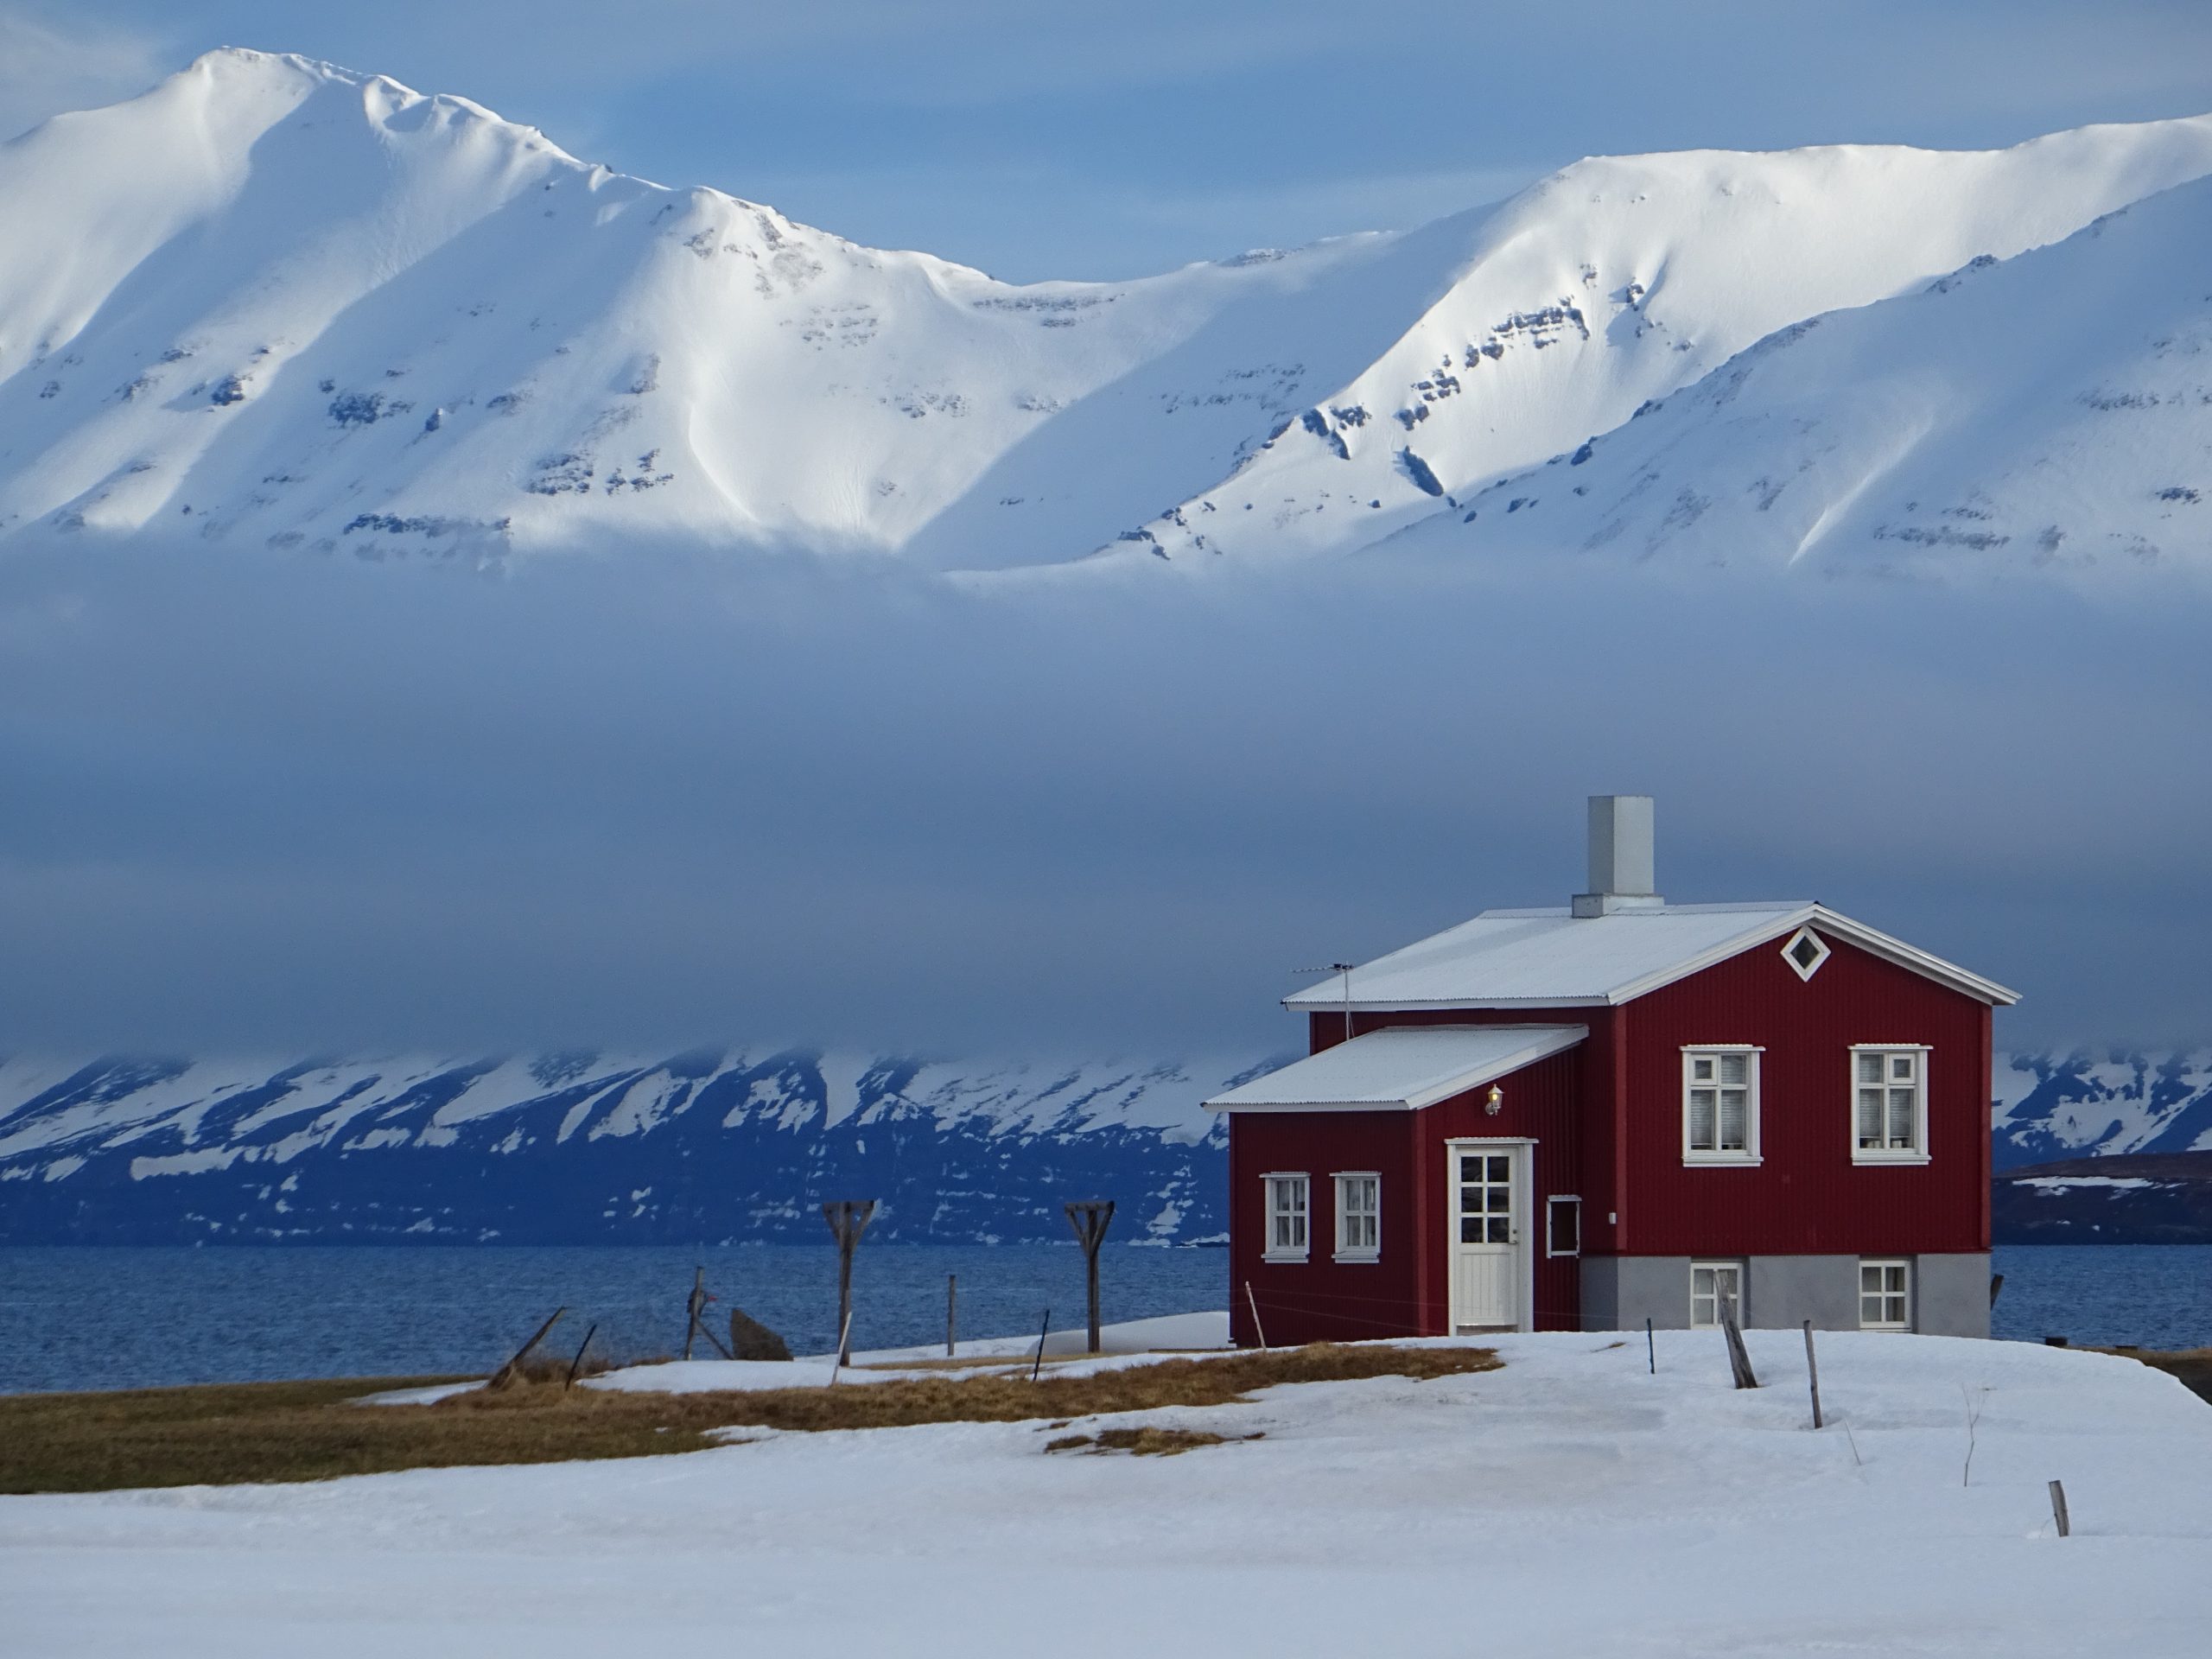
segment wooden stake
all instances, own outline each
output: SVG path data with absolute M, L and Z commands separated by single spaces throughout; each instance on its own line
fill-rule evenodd
M 851 1313 L 851 1272 L 854 1250 L 871 1221 L 876 1201 L 845 1201 L 823 1203 L 821 1211 L 836 1239 L 840 1255 L 839 1285 L 839 1366 L 849 1363 L 849 1330 Z
M 1032 1382 L 1036 1382 L 1041 1369 L 1041 1363 L 1047 1334 L 1049 1330 L 1050 1311 L 1048 1306 L 1045 1311 L 1040 1325 L 1039 1337 L 1035 1358 L 1033 1364 Z
M 1648 1363 L 1649 1374 L 1656 1376 L 1656 1344 L 1653 1335 L 1652 1320 L 1648 1315 L 1646 1321 Z
M 1250 1311 L 1256 1337 L 1261 1348 L 1265 1349 L 1268 1345 L 1251 1283 L 1248 1279 L 1245 1282 L 1249 1307 Z
M 841 1369 L 849 1360 L 850 1313 L 849 1309 L 841 1325 L 836 1355 L 833 1359 L 833 1369 L 830 1386 L 836 1386 Z
M 1816 1362 L 1811 1322 L 1808 1318 L 1802 1322 L 1802 1325 L 1808 1363 L 1814 1427 L 1817 1430 L 1824 1427 L 1819 1392 Z
M 2062 1482 L 2053 1478 L 2047 1484 L 2058 1537 L 2070 1536 L 2070 1523 L 2067 1502 Z
M 687 1300 L 687 1326 L 682 1357 L 687 1363 L 692 1359 L 695 1336 L 700 1325 L 700 1317 L 705 1297 L 703 1287 L 703 1266 L 695 1268 L 695 1281 Z
M 1099 1250 L 1116 1208 L 1113 1201 L 1065 1202 L 1063 1210 L 1084 1250 L 1086 1262 L 1088 1319 L 1088 1352 L 1097 1355 L 1101 1351 L 1100 1299 L 1098 1262 Z
M 957 1274 L 948 1274 L 946 1312 L 946 1355 L 948 1358 L 957 1357 Z
M 1989 1294 L 1989 1306 L 1993 1310 L 2005 1281 L 2005 1275 L 2000 1273 L 1992 1274 Z
M 564 1391 L 574 1385 L 582 1361 L 596 1330 L 595 1321 L 588 1330 L 586 1337 L 577 1351 L 564 1382 Z
M 542 1340 L 565 1312 L 565 1305 L 556 1310 L 505 1364 L 485 1384 L 487 1390 L 503 1388 L 512 1382 L 520 1364 Z
M 1722 1325 L 1735 1386 L 1738 1389 L 1757 1389 L 1759 1385 L 1752 1370 L 1733 1309 L 1731 1305 L 1724 1307 L 1721 1313 Z

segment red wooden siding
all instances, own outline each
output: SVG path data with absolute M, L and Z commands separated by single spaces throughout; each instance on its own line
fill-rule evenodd
M 1986 1005 L 1835 938 L 1830 957 L 1809 982 L 1801 982 L 1773 944 L 1758 946 L 1624 1007 L 1630 1208 L 1623 1210 L 1618 1249 L 1624 1254 L 1692 1255 L 1965 1252 L 1987 1249 L 1990 1012 Z M 1681 1153 L 1681 1047 L 1706 1043 L 1760 1044 L 1760 1166 L 1684 1166 Z M 1929 1165 L 1899 1166 L 1853 1164 L 1850 1046 L 1889 1042 L 1928 1044 Z
M 1778 938 L 1622 1006 L 1355 1013 L 1353 1032 L 1414 1024 L 1585 1024 L 1592 1033 L 1581 1048 L 1585 1253 L 1713 1255 L 1967 1252 L 1988 1249 L 1992 1009 L 1986 1004 L 1832 937 L 1831 955 L 1810 981 L 1801 981 L 1782 956 Z M 1756 1168 L 1684 1165 L 1681 1154 L 1681 1048 L 1705 1042 L 1761 1045 L 1761 1165 Z M 1889 1042 L 1929 1044 L 1929 1165 L 1857 1165 L 1851 1158 L 1851 1046 Z M 1312 1014 L 1308 1022 L 1314 1052 L 1344 1040 L 1342 1014 Z
M 1580 1185 L 1580 1050 L 1548 1058 L 1498 1080 L 1504 1096 L 1497 1116 L 1484 1110 L 1490 1084 L 1417 1112 L 1251 1112 L 1230 1115 L 1231 1332 L 1238 1343 L 1256 1341 L 1245 1286 L 1249 1283 L 1268 1342 L 1279 1345 L 1312 1341 L 1442 1333 L 1446 1328 L 1449 1230 L 1445 1141 L 1458 1137 L 1534 1138 L 1531 1214 L 1524 1217 L 1534 1267 L 1538 1328 L 1576 1328 L 1579 1323 L 1579 1265 L 1573 1258 L 1548 1258 L 1544 1253 L 1545 1198 L 1554 1194 L 1583 1196 L 1586 1244 L 1591 1202 Z M 1335 1262 L 1335 1173 L 1374 1171 L 1381 1177 L 1380 1260 L 1374 1263 Z M 1303 1263 L 1266 1262 L 1265 1175 L 1301 1172 L 1309 1176 L 1309 1257 Z
M 1534 1268 L 1535 1325 L 1540 1331 L 1580 1327 L 1580 1266 L 1573 1257 L 1548 1258 L 1545 1254 L 1546 1200 L 1554 1195 L 1583 1197 L 1586 1221 L 1591 1201 L 1580 1186 L 1583 1051 L 1580 1047 L 1535 1063 L 1498 1081 L 1504 1096 L 1497 1116 L 1484 1109 L 1489 1085 L 1416 1113 L 1418 1164 L 1415 1189 L 1421 1247 L 1419 1292 L 1424 1334 L 1447 1333 L 1448 1253 L 1455 1219 L 1447 1208 L 1451 1192 L 1446 1141 L 1457 1138 L 1523 1137 L 1533 1139 L 1529 1214 L 1522 1219 Z

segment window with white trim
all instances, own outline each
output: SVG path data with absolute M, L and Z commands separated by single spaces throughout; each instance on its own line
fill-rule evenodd
M 1267 1224 L 1265 1260 L 1304 1261 L 1308 1257 L 1309 1178 L 1305 1173 L 1268 1174 L 1263 1178 L 1267 1197 L 1266 1215 Z
M 1547 1198 L 1547 1256 L 1578 1256 L 1580 1253 L 1580 1199 L 1578 1196 L 1554 1195 Z
M 1830 948 L 1820 936 L 1808 927 L 1801 927 L 1783 947 L 1782 954 L 1801 981 L 1808 981 L 1831 955 Z
M 1336 1207 L 1335 1258 L 1339 1261 L 1372 1262 L 1379 1258 L 1379 1175 L 1370 1172 L 1338 1173 L 1334 1177 Z
M 1854 1046 L 1852 1051 L 1853 1085 L 1853 1154 L 1855 1162 L 1923 1162 L 1927 1160 L 1927 1081 L 1929 1051 L 1923 1046 Z
M 1714 1046 L 1683 1049 L 1683 1149 L 1685 1163 L 1758 1163 L 1759 1049 L 1748 1046 Z
M 1694 1329 L 1719 1329 L 1724 1311 L 1732 1316 L 1740 1328 L 1742 1322 L 1742 1263 L 1707 1262 L 1691 1264 L 1690 1326 Z
M 1910 1264 L 1904 1261 L 1862 1261 L 1859 1267 L 1860 1296 L 1860 1325 L 1863 1330 L 1910 1331 Z

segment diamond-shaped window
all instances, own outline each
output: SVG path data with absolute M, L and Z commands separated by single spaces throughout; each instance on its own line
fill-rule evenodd
M 1808 981 L 1831 954 L 1830 949 L 1820 936 L 1808 928 L 1800 928 L 1783 947 L 1782 954 L 1801 980 Z

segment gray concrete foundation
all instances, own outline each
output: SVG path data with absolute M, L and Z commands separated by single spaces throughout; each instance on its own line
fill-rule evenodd
M 1700 1262 L 1736 1260 L 1745 1268 L 1742 1317 L 1747 1328 L 1790 1329 L 1809 1319 L 1817 1330 L 1859 1329 L 1859 1256 L 1843 1254 L 1696 1257 Z M 1690 1317 L 1691 1256 L 1586 1255 L 1580 1262 L 1583 1329 L 1635 1331 L 1649 1322 L 1656 1329 L 1687 1329 Z M 1920 1333 L 1985 1338 L 1989 1334 L 1989 1258 L 1986 1253 L 1904 1255 L 1912 1265 L 1912 1328 Z

